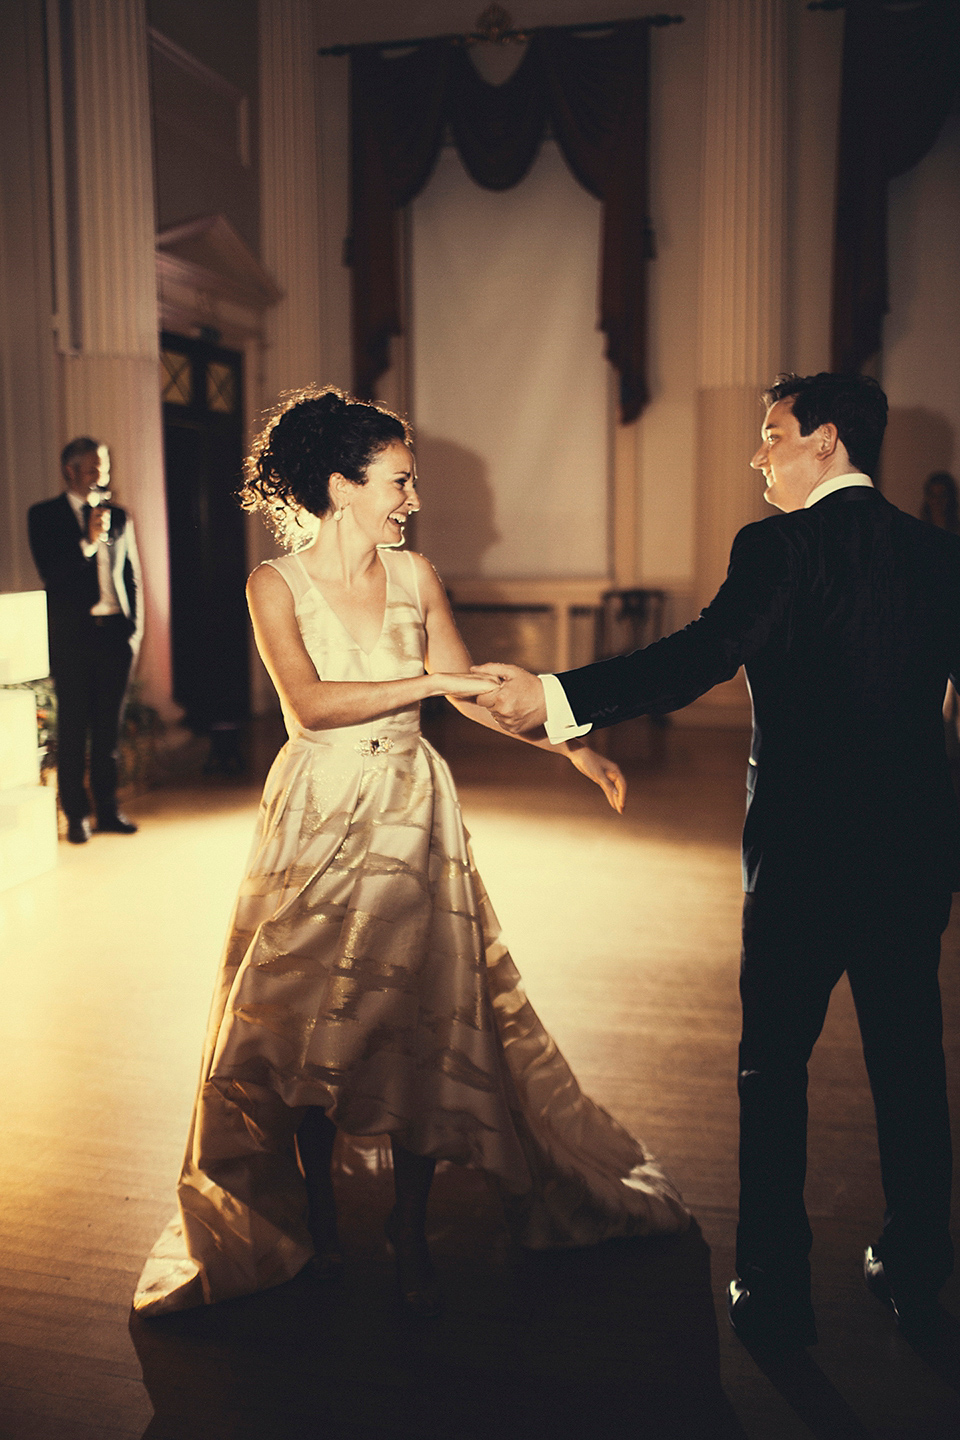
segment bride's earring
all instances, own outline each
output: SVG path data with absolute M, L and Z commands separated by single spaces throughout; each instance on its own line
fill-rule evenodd
M 339 508 L 334 512 L 332 517 L 334 521 L 339 522 L 341 521 L 344 513 L 342 508 Z

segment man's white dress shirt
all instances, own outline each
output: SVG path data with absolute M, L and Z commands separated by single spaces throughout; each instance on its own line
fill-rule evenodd
M 122 607 L 119 601 L 113 579 L 109 542 L 105 537 L 102 541 L 90 542 L 87 538 L 85 507 L 85 501 L 71 491 L 66 493 L 81 530 L 80 544 L 83 555 L 89 559 L 96 553 L 100 599 L 91 609 L 90 613 L 95 616 L 113 615 L 122 613 Z

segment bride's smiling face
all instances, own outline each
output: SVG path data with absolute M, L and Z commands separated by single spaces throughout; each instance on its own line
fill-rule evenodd
M 409 448 L 399 440 L 394 440 L 376 456 L 367 467 L 365 483 L 346 482 L 344 491 L 344 507 L 350 518 L 375 545 L 397 545 L 403 541 L 403 526 L 408 515 L 420 509 L 416 488 L 416 471 L 414 458 Z

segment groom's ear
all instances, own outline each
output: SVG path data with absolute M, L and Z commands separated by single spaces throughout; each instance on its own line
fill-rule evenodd
M 836 425 L 831 422 L 827 422 L 817 428 L 817 453 L 820 458 L 826 459 L 835 453 L 839 440 L 839 435 Z

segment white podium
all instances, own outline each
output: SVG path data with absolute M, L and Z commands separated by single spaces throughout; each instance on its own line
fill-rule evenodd
M 55 789 L 41 786 L 35 696 L 31 690 L 0 689 L 0 891 L 54 868 L 57 856 L 57 822 Z M 49 669 L 45 592 L 37 591 L 0 595 L 0 686 L 17 684 L 46 676 Z

